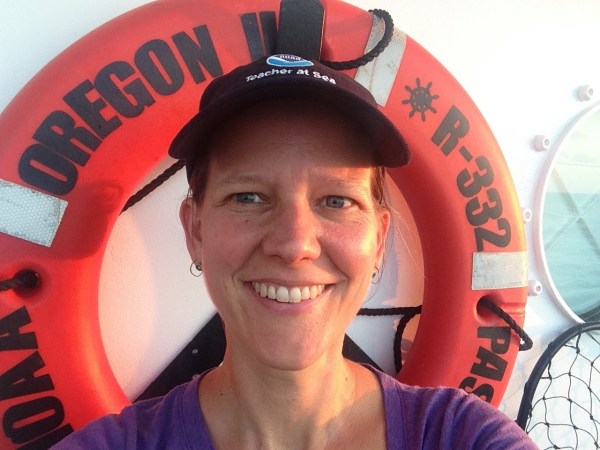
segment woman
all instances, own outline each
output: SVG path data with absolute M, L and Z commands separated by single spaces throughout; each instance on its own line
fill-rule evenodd
M 358 449 L 471 448 L 536 448 L 509 419 L 479 399 L 453 389 L 423 389 L 407 387 L 369 367 L 344 360 L 341 350 L 345 330 L 361 305 L 372 278 L 380 269 L 390 216 L 383 200 L 383 166 L 399 166 L 409 162 L 408 148 L 395 128 L 380 111 L 368 91 L 346 76 L 319 64 L 288 55 L 278 55 L 244 66 L 212 82 L 201 99 L 200 112 L 182 130 L 171 145 L 170 154 L 185 160 L 192 193 L 182 204 L 180 214 L 191 259 L 203 272 L 207 288 L 224 323 L 227 347 L 223 364 L 159 399 L 139 403 L 124 410 L 120 415 L 107 417 L 66 438 L 57 448 L 297 449 L 354 448 Z

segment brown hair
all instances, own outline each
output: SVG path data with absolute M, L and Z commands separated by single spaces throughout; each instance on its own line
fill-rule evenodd
M 191 198 L 199 204 L 203 202 L 206 185 L 209 169 L 209 163 L 210 157 L 207 150 L 203 155 L 196 160 L 189 181 L 189 186 L 188 197 Z

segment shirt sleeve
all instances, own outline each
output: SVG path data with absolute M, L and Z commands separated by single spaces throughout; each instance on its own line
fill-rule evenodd
M 189 450 L 214 450 L 198 401 L 197 391 L 199 378 L 189 383 L 176 387 L 165 396 L 138 402 L 124 408 L 120 414 L 104 416 L 70 435 L 54 446 L 51 450 L 162 450 L 166 449 Z
M 53 450 L 116 450 L 128 448 L 126 436 L 127 432 L 120 422 L 120 416 L 116 415 L 108 415 L 92 422 L 83 428 L 69 435 L 51 448 Z
M 380 377 L 383 388 L 388 442 L 388 450 L 411 450 L 415 449 L 440 450 L 537 450 L 537 447 L 526 433 L 513 421 L 503 413 L 474 395 L 454 388 L 422 388 L 405 385 L 382 373 Z
M 406 422 L 421 432 L 408 434 L 408 440 L 416 440 L 420 442 L 411 442 L 407 448 L 437 449 L 490 450 L 538 450 L 536 446 L 526 433 L 503 413 L 474 395 L 455 389 L 439 388 L 424 390 L 415 396 L 408 396 L 403 406 L 404 413 L 413 417 L 406 420 L 404 429 L 408 432 Z
M 513 421 L 503 413 L 474 395 L 470 394 L 463 394 L 458 402 L 452 423 L 452 439 L 460 444 L 454 448 L 501 450 L 537 450 L 538 448 L 527 434 Z

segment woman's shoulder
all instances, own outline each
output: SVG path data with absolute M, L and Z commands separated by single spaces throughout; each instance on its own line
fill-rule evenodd
M 421 387 L 405 385 L 394 378 L 375 369 L 372 369 L 379 379 L 383 393 L 388 434 L 388 449 L 412 448 L 437 449 L 477 449 L 481 448 L 496 449 L 533 449 L 537 448 L 526 434 L 505 414 L 474 395 L 458 389 L 447 387 Z
M 202 417 L 197 395 L 199 379 L 195 379 L 189 382 L 176 387 L 164 396 L 140 401 L 125 407 L 120 413 L 107 415 L 92 422 L 85 427 L 68 436 L 53 448 L 57 450 L 68 449 L 138 449 L 179 448 L 184 449 L 191 448 L 188 441 L 202 438 L 205 431 L 202 427 Z

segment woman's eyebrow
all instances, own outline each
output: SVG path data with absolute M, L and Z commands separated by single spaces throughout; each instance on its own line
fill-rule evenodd
M 264 178 L 256 175 L 248 175 L 238 174 L 232 173 L 234 174 L 227 175 L 223 177 L 219 181 L 220 183 L 226 185 L 234 185 L 243 184 L 258 183 L 265 180 Z
M 370 185 L 365 185 L 363 178 L 356 176 L 334 176 L 329 175 L 321 177 L 319 182 L 328 187 L 333 189 L 351 191 L 361 195 L 370 195 Z M 218 180 L 221 186 L 231 186 L 251 184 L 259 184 L 265 182 L 265 177 L 257 175 L 232 173 L 224 176 Z
M 325 183 L 337 188 L 344 189 L 349 189 L 353 191 L 359 191 L 364 194 L 370 194 L 370 185 L 365 185 L 363 178 L 350 176 L 348 177 L 339 178 L 337 177 L 328 177 L 324 179 Z

